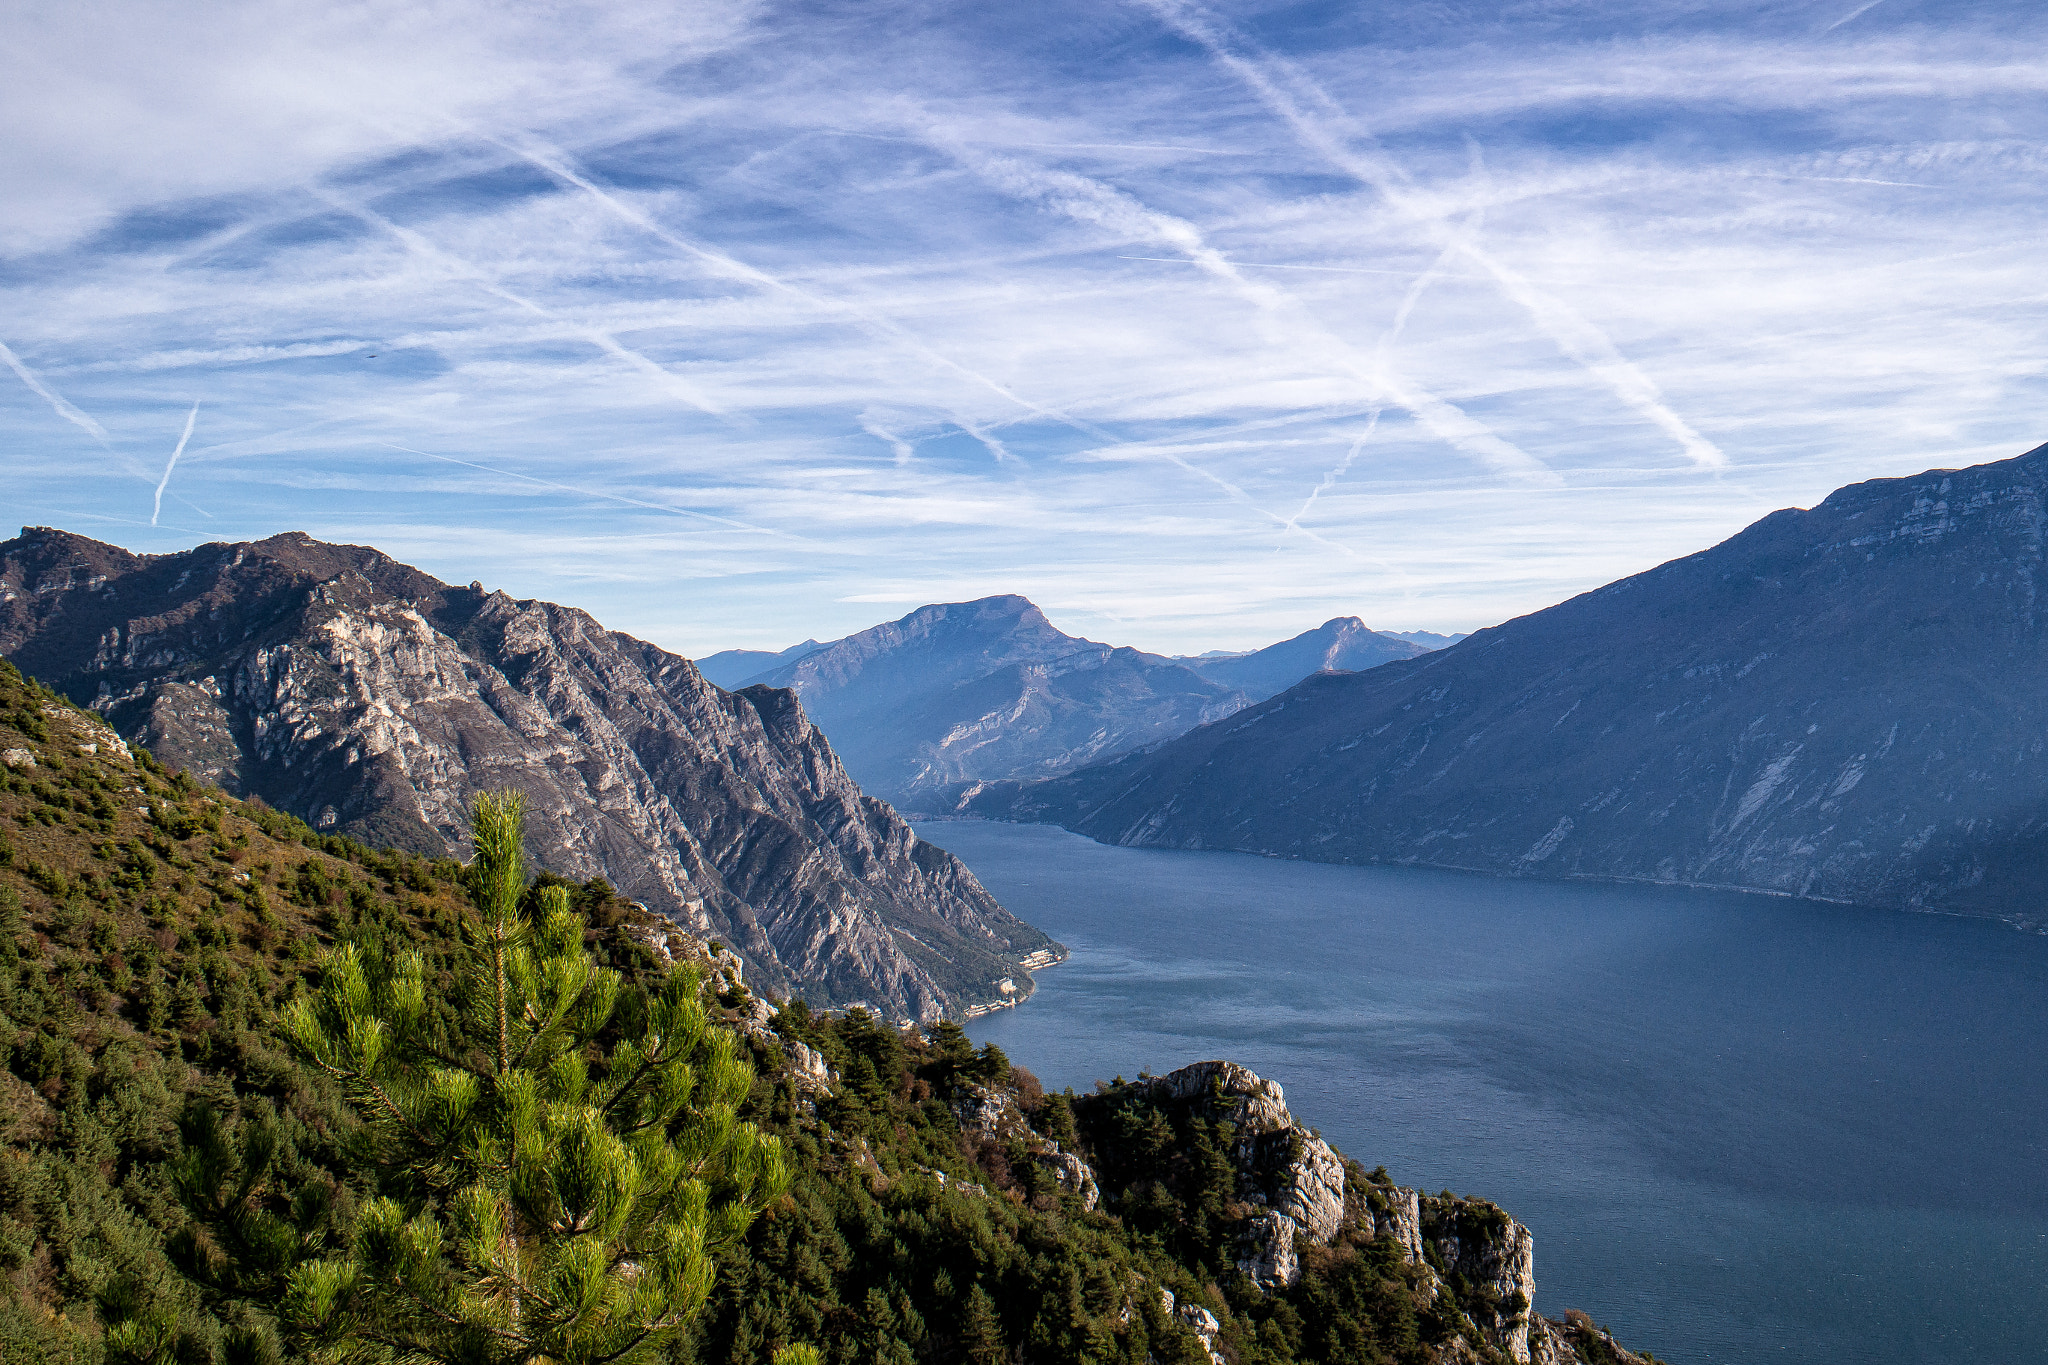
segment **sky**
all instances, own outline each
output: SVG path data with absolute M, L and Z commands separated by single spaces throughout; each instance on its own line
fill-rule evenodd
M 202 7 L 86 0 L 17 7 L 0 38 L 0 460 L 0 515 L 155 553 L 294 530 L 375 547 L 444 578 L 567 603 L 685 655 L 835 637 L 933 602 L 1023 592 L 1068 632 L 1172 654 L 1259 646 L 1343 614 L 1382 629 L 1473 630 L 1708 546 L 1775 508 L 1812 505 L 1841 484 L 2010 457 L 2047 441 L 2048 10 L 2026 0 L 1359 0 L 1353 3 L 718 3 L 552 0 L 228 0 Z

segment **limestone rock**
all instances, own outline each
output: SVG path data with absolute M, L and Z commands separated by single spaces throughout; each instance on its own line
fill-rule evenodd
M 516 786 L 529 798 L 529 852 L 545 868 L 578 879 L 600 876 L 690 934 L 731 944 L 762 991 L 799 993 L 820 1006 L 864 1005 L 888 1018 L 932 1019 L 1031 992 L 1026 956 L 1064 950 L 1002 909 L 956 858 L 920 840 L 891 807 L 862 794 L 793 694 L 760 686 L 729 694 L 707 683 L 687 660 L 603 627 L 578 610 L 445 584 L 366 548 L 325 544 L 297 534 L 146 557 L 59 531 L 33 527 L 0 548 L 0 655 L 100 713 L 167 763 L 343 834 L 436 856 L 464 855 L 467 801 L 479 790 Z
M 1468 1315 L 1489 1341 L 1520 1365 L 1530 1361 L 1531 1305 L 1534 1291 L 1533 1238 L 1527 1228 L 1487 1201 L 1430 1196 L 1419 1199 L 1424 1254 L 1448 1276 L 1461 1277 L 1471 1287 L 1461 1300 Z
M 1099 1206 L 1100 1192 L 1092 1167 L 1078 1156 L 1061 1150 L 1057 1143 L 1047 1141 L 1043 1149 L 1033 1152 L 1033 1159 L 1051 1170 L 1061 1187 L 1080 1197 L 1084 1210 L 1093 1211 Z
M 1234 1251 L 1234 1262 L 1260 1289 L 1270 1289 L 1292 1285 L 1300 1276 L 1299 1258 L 1294 1248 L 1297 1225 L 1289 1216 L 1276 1211 L 1268 1210 L 1250 1216 L 1238 1231 Z
M 1209 1118 L 1232 1123 L 1236 1135 L 1233 1150 L 1239 1196 L 1268 1210 L 1252 1217 L 1240 1231 L 1238 1264 L 1262 1289 L 1292 1284 L 1300 1273 L 1295 1239 L 1327 1245 L 1342 1227 L 1346 1207 L 1343 1162 L 1326 1142 L 1294 1119 L 1285 1103 L 1282 1087 L 1235 1063 L 1219 1060 L 1196 1063 L 1146 1083 L 1154 1100 L 1198 1105 Z

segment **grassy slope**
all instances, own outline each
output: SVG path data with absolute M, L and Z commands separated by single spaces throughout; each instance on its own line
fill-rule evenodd
M 171 1252 L 186 1221 L 164 1173 L 189 1105 L 276 1116 L 282 1136 L 284 1189 L 319 1180 L 351 1197 L 339 1145 L 352 1121 L 332 1092 L 293 1062 L 272 1030 L 275 1007 L 315 971 L 321 946 L 343 935 L 416 945 L 446 971 L 467 899 L 460 867 L 319 835 L 279 813 L 195 785 L 126 750 L 102 723 L 0 665 L 0 750 L 25 750 L 34 765 L 0 767 L 0 1361 L 101 1362 L 100 1304 L 122 1298 L 176 1308 L 182 1333 L 171 1357 L 189 1365 L 216 1360 L 223 1324 Z M 1239 1365 L 1285 1365 L 1292 1361 L 1425 1362 L 1466 1327 L 1459 1307 L 1387 1247 L 1347 1235 L 1288 1293 L 1263 1297 L 1242 1284 L 1220 1239 L 1230 1193 L 1213 1134 L 1146 1115 L 1143 1150 L 1118 1097 L 1048 1097 L 1003 1058 L 876 1025 L 859 1011 L 827 1019 L 797 1005 L 749 1035 L 760 1072 L 748 1115 L 783 1136 L 795 1155 L 796 1187 L 724 1260 L 711 1308 L 670 1353 L 675 1365 L 751 1365 L 787 1341 L 815 1342 L 831 1362 L 1046 1362 L 1207 1362 L 1194 1335 L 1160 1307 L 1160 1286 L 1223 1320 L 1218 1342 Z M 1010 1095 L 1034 1128 L 1090 1155 L 1120 1216 L 1086 1210 L 1016 1143 L 963 1135 L 951 1103 L 972 1083 Z M 635 982 L 660 969 L 643 940 L 661 926 L 596 883 L 575 889 L 595 953 Z M 786 1062 L 786 1039 L 816 1047 L 844 1079 L 830 1094 L 804 1090 Z M 727 1019 L 751 1011 L 744 990 L 716 976 Z M 671 935 L 667 946 L 701 953 L 701 945 Z
M 270 1028 L 275 1005 L 314 970 L 322 946 L 342 934 L 415 941 L 445 968 L 466 897 L 458 864 L 371 850 L 163 771 L 140 749 L 131 755 L 102 723 L 0 665 L 0 750 L 26 751 L 34 766 L 0 766 L 0 1360 L 97 1359 L 96 1301 L 113 1291 L 171 1300 L 184 1312 L 193 1359 L 211 1350 L 219 1326 L 165 1253 L 166 1241 L 186 1223 L 162 1166 L 180 1148 L 179 1121 L 189 1102 L 278 1115 L 293 1180 L 338 1180 L 337 1135 L 349 1121 L 333 1094 L 297 1067 Z M 602 956 L 648 971 L 653 959 L 626 934 L 597 935 Z M 612 925 L 633 913 L 594 887 L 577 898 Z

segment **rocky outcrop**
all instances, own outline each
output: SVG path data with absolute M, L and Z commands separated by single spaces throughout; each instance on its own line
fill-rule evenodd
M 1207 1061 L 1105 1090 L 1078 1103 L 1094 1137 L 1097 1163 L 1114 1177 L 1104 1204 L 1114 1209 L 1155 1180 L 1152 1170 L 1123 1161 L 1117 1135 L 1158 1131 L 1153 1115 L 1165 1121 L 1181 1142 L 1179 1157 L 1199 1171 L 1204 1158 L 1189 1146 L 1224 1134 L 1240 1216 L 1229 1230 L 1231 1260 L 1253 1286 L 1269 1294 L 1286 1293 L 1303 1281 L 1311 1255 L 1328 1260 L 1370 1245 L 1390 1246 L 1409 1269 L 1415 1291 L 1451 1330 L 1431 1359 L 1441 1365 L 1504 1359 L 1518 1365 L 1562 1365 L 1637 1359 L 1606 1352 L 1613 1340 L 1576 1314 L 1554 1323 L 1534 1313 L 1534 1240 L 1529 1230 L 1489 1201 L 1396 1187 L 1381 1170 L 1366 1174 L 1293 1117 L 1279 1085 L 1228 1061 Z M 1204 1191 L 1189 1186 L 1174 1196 L 1200 1201 Z
M 1179 1302 L 1172 1290 L 1162 1287 L 1160 1293 L 1162 1311 L 1182 1324 L 1193 1334 L 1212 1365 L 1226 1365 L 1226 1360 L 1217 1348 L 1217 1339 L 1222 1327 L 1214 1313 L 1198 1304 Z
M 1234 1139 L 1231 1151 L 1239 1197 L 1262 1208 L 1247 1219 L 1238 1234 L 1237 1265 L 1256 1283 L 1265 1288 L 1292 1284 L 1300 1272 L 1296 1240 L 1326 1246 L 1335 1236 L 1345 1216 L 1345 1179 L 1342 1160 L 1321 1137 L 1295 1121 L 1286 1106 L 1281 1086 L 1229 1061 L 1196 1063 L 1145 1083 L 1155 1103 L 1187 1105 L 1210 1121 L 1230 1124 Z
M 468 799 L 479 790 L 517 786 L 528 797 L 530 853 L 541 866 L 581 880 L 599 876 L 699 938 L 721 940 L 746 959 L 762 992 L 799 992 L 819 1005 L 864 1004 L 886 1017 L 930 1019 L 1030 994 L 1029 954 L 1064 954 L 1042 934 L 1006 913 L 955 858 L 920 840 L 889 806 L 862 793 L 793 694 L 760 686 L 729 694 L 705 681 L 688 660 L 604 628 L 582 611 L 443 583 L 367 548 L 324 544 L 298 534 L 147 558 L 56 530 L 32 528 L 0 547 L 0 655 L 105 716 L 168 763 L 288 811 L 323 829 L 436 855 L 462 855 Z
M 1113 844 L 1244 851 L 1326 861 L 1422 864 L 1530 876 L 1617 879 L 1732 887 L 1874 905 L 2001 914 L 2028 925 L 2048 925 L 2048 662 L 2048 446 L 2011 461 L 1847 486 L 1811 510 L 1778 511 L 1722 544 L 1412 659 L 1353 674 L 1317 674 L 1276 697 L 1144 753 L 1031 786 L 983 791 L 969 809 L 991 817 L 1053 821 Z
M 1063 1150 L 1059 1142 L 1036 1131 L 1018 1105 L 1015 1093 L 1006 1086 L 956 1077 L 950 1087 L 952 1113 L 969 1145 L 992 1144 L 1001 1147 L 1017 1146 L 1028 1159 L 1045 1170 L 1060 1189 L 1079 1198 L 1085 1211 L 1095 1211 L 1100 1201 L 1100 1191 L 1093 1168 L 1083 1158 Z

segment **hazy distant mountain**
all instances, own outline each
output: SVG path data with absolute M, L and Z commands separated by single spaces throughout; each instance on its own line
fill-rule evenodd
M 1411 642 L 1420 645 L 1429 650 L 1445 648 L 1468 637 L 1467 632 L 1447 635 L 1426 631 L 1416 631 L 1394 632 L 1383 631 L 1378 633 L 1382 635 Z
M 794 689 L 852 774 L 869 790 L 909 810 L 939 811 L 949 807 L 959 789 L 984 780 L 1049 776 L 1140 745 L 1161 741 L 1246 705 L 1247 695 L 1170 659 L 1069 636 L 1054 628 L 1029 600 L 1015 595 L 924 607 L 898 620 L 857 633 L 754 676 L 750 682 Z
M 1182 660 L 1205 678 L 1242 691 L 1255 702 L 1273 696 L 1313 673 L 1327 670 L 1356 671 L 1427 652 L 1428 646 L 1369 630 L 1358 617 L 1341 617 L 1282 642 L 1249 653 Z
M 1720 545 L 1473 636 L 1457 647 L 1356 674 L 1326 674 L 1155 750 L 1027 788 L 984 791 L 973 810 L 1057 822 L 1112 843 L 1248 851 L 1334 861 L 1398 861 L 1516 873 L 1716 884 L 1876 904 L 1998 911 L 2031 920 L 2048 919 L 2048 567 L 2048 445 L 2011 461 L 1844 487 L 1811 511 L 1780 510 Z
M 529 848 L 546 868 L 582 879 L 598 875 L 701 936 L 720 938 L 747 957 L 757 983 L 828 1005 L 864 1002 L 892 1017 L 936 1018 L 1029 992 L 1028 968 L 1060 957 L 1059 947 L 1002 909 L 958 860 L 919 839 L 891 808 L 861 793 L 791 694 L 758 688 L 729 694 L 707 683 L 689 661 L 603 627 L 581 611 L 443 583 L 365 547 L 325 544 L 298 534 L 148 557 L 44 527 L 0 545 L 0 655 L 92 707 L 170 764 L 344 834 L 439 855 L 460 852 L 467 834 L 465 804 L 477 790 L 518 786 L 529 798 Z
M 726 650 L 692 661 L 705 679 L 722 688 L 733 690 L 744 685 L 748 679 L 780 664 L 803 657 L 821 647 L 817 640 L 807 640 L 781 651 L 746 650 L 740 649 Z

